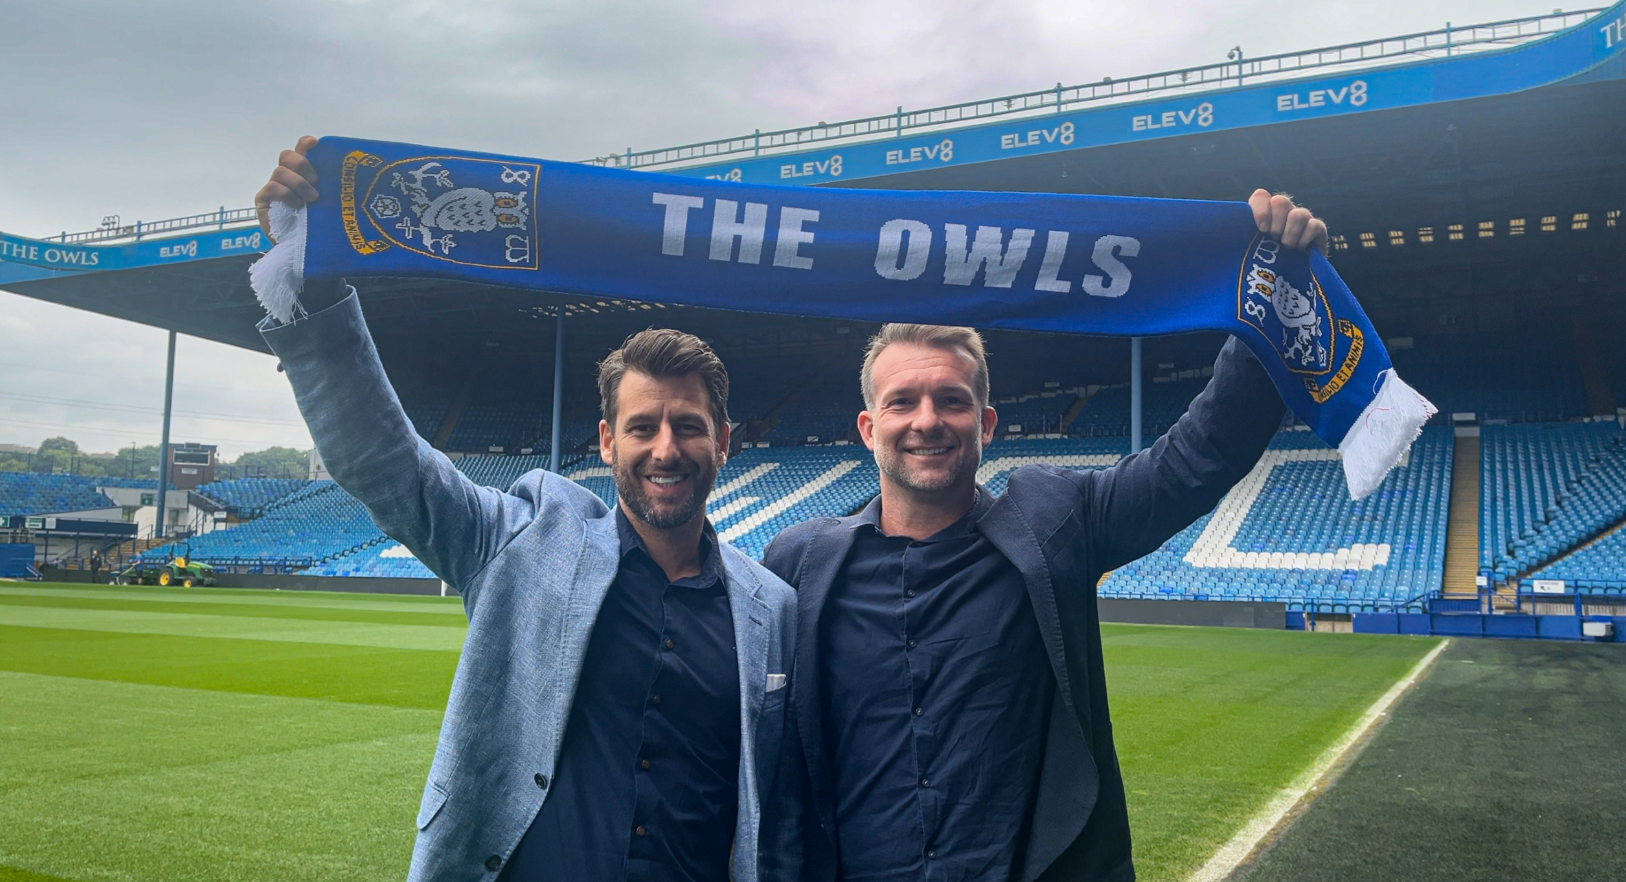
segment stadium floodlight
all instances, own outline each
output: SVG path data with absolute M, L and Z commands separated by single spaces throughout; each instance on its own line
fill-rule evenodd
M 1447 228 L 1449 241 L 1462 241 L 1464 237 L 1462 224 L 1450 224 Z
M 1339 234 L 1331 237 L 1331 243 L 1333 250 L 1338 251 L 1347 250 L 1349 246 L 1345 236 Z
M 1435 240 L 1432 226 L 1419 227 L 1418 234 L 1418 241 L 1422 243 L 1431 243 Z
M 1405 246 L 1404 232 L 1400 230 L 1391 229 L 1388 234 L 1389 236 L 1389 244 L 1392 246 Z
M 1614 210 L 1609 210 L 1606 215 L 1606 226 L 1612 228 L 1617 226 L 1622 210 L 1616 209 Z
M 1478 223 L 1478 237 L 1482 239 L 1485 238 L 1491 238 L 1495 236 L 1494 221 L 1482 221 Z
M 1522 236 L 1525 232 L 1525 218 L 1514 218 L 1509 220 L 1508 225 L 1508 232 L 1509 236 Z
M 1359 234 L 1359 238 L 1363 248 L 1376 248 L 1375 235 L 1370 232 L 1364 232 Z
M 1589 212 L 1575 212 L 1572 217 L 1572 221 L 1571 230 L 1583 230 L 1588 228 L 1590 216 Z
M 1554 232 L 1556 229 L 1556 216 L 1543 216 L 1541 219 L 1541 232 Z

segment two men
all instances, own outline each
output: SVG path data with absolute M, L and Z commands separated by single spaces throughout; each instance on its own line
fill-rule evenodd
M 799 803 L 774 803 L 784 733 L 796 605 L 788 586 L 716 536 L 704 515 L 705 501 L 728 450 L 728 378 L 721 362 L 700 339 L 672 330 L 637 333 L 599 366 L 601 456 L 612 468 L 620 500 L 613 512 L 587 490 L 554 474 L 535 470 L 505 492 L 475 485 L 414 432 L 384 374 L 354 293 L 343 285 L 303 293 L 304 318 L 279 327 L 267 318 L 261 333 L 281 360 L 316 444 L 338 484 L 366 505 L 376 523 L 461 594 L 470 623 L 420 810 L 410 880 L 763 880 L 796 878 Z M 301 139 L 257 199 L 316 199 L 316 174 L 303 155 L 315 139 Z M 299 181 L 299 196 L 277 190 L 277 178 Z
M 506 495 L 471 487 L 410 431 L 382 377 L 353 299 L 268 334 L 337 480 L 371 508 L 380 524 L 465 594 L 472 626 L 420 818 L 415 878 L 472 878 L 471 862 L 521 878 L 704 878 L 716 869 L 725 737 L 714 720 L 726 711 L 726 653 L 694 590 L 715 584 L 704 564 L 722 555 L 736 633 L 742 627 L 735 583 L 757 582 L 767 603 L 766 666 L 748 674 L 746 637 L 739 636 L 741 730 L 734 872 L 797 872 L 797 799 L 802 796 L 808 879 L 1132 879 L 1127 815 L 1108 714 L 1094 587 L 1101 573 L 1147 553 L 1212 507 L 1257 462 L 1284 412 L 1264 369 L 1233 339 L 1220 354 L 1213 381 L 1180 422 L 1150 450 L 1101 473 L 1030 467 L 1013 474 L 1005 497 L 990 499 L 974 478 L 996 424 L 981 339 L 970 329 L 888 324 L 871 343 L 861 377 L 866 406 L 858 424 L 882 471 L 882 494 L 860 515 L 791 527 L 768 548 L 767 567 L 800 590 L 795 601 L 705 531 L 702 500 L 726 447 L 726 386 L 720 408 L 714 385 L 649 366 L 626 375 L 670 382 L 606 387 L 616 356 L 601 369 L 603 456 L 617 464 L 619 543 L 610 543 L 604 509 L 557 477 L 533 472 Z M 688 764 L 679 774 L 635 778 L 630 810 L 609 793 L 625 760 L 650 773 L 651 708 L 661 704 L 669 655 L 622 664 L 652 633 L 671 654 L 674 602 L 704 650 L 680 666 L 697 709 L 673 737 Z M 1290 247 L 1325 246 L 1325 226 L 1288 200 L 1259 191 L 1250 199 L 1258 226 Z M 311 140 L 284 158 L 257 202 L 314 200 L 315 173 L 301 155 Z M 685 432 L 717 446 L 714 459 L 669 451 L 634 464 L 617 443 L 671 445 Z M 515 790 L 525 757 L 545 756 L 534 782 L 547 797 Z M 783 751 L 806 759 L 778 770 L 780 733 L 800 740 Z M 642 823 L 640 811 L 673 806 L 661 827 Z M 761 837 L 746 821 L 761 793 Z M 795 726 L 781 729 L 789 691 Z M 751 732 L 762 725 L 752 767 Z

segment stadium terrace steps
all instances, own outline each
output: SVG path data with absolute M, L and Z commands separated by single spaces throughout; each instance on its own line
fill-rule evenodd
M 1477 582 L 1480 541 L 1480 468 L 1473 467 L 1481 461 L 1481 439 L 1477 435 L 1455 437 L 1453 460 L 1456 465 L 1451 482 L 1443 595 L 1450 598 L 1470 599 L 1479 597 Z

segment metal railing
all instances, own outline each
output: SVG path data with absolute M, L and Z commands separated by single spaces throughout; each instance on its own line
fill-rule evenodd
M 1189 92 L 1244 85 L 1253 80 L 1273 80 L 1316 69 L 1368 67 L 1408 59 L 1436 58 L 1515 45 L 1557 33 L 1600 12 L 1595 8 L 1457 27 L 1448 24 L 1444 29 L 1248 59 L 1235 49 L 1232 61 L 1070 86 L 1059 83 L 1050 88 L 978 101 L 914 110 L 899 107 L 891 114 L 744 135 L 646 151 L 628 151 L 584 160 L 585 164 L 636 169 L 748 154 L 753 156 L 802 150 L 819 145 L 885 137 L 900 137 L 912 130 L 925 131 L 1009 116 L 1057 113 L 1092 105 L 1119 102 L 1162 92 Z
M 71 244 L 90 244 L 121 240 L 139 241 L 143 238 L 202 228 L 224 229 L 228 227 L 257 223 L 255 208 L 226 209 L 223 205 L 218 211 L 146 223 L 140 221 L 127 225 L 121 224 L 117 216 L 110 216 L 95 230 L 73 233 L 63 232 L 51 240 Z
M 913 110 L 898 109 L 888 114 L 744 135 L 652 150 L 623 152 L 582 160 L 585 164 L 619 168 L 643 169 L 743 155 L 770 155 L 823 146 L 924 132 L 1005 117 L 1059 113 L 1091 106 L 1105 106 L 1154 94 L 1191 92 L 1243 86 L 1255 80 L 1271 81 L 1314 70 L 1363 68 L 1409 59 L 1418 60 L 1509 47 L 1551 35 L 1582 22 L 1601 11 L 1601 7 L 1456 27 L 1448 24 L 1442 29 L 1249 59 L 1234 49 L 1234 60 L 1119 79 L 1107 77 L 1098 82 L 1050 88 L 970 102 Z M 215 212 L 146 223 L 122 224 L 112 215 L 97 229 L 51 237 L 63 243 L 83 244 L 130 240 L 206 227 L 221 228 L 257 222 L 254 208 L 221 209 Z

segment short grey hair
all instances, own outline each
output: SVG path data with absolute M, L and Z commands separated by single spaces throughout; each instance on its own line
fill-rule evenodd
M 861 388 L 866 409 L 874 410 L 876 393 L 873 372 L 875 362 L 885 348 L 895 343 L 905 343 L 943 350 L 956 351 L 970 358 L 975 364 L 972 376 L 972 389 L 978 408 L 987 407 L 990 397 L 990 383 L 984 341 L 975 329 L 967 327 L 901 323 L 887 323 L 868 341 L 860 375 Z

